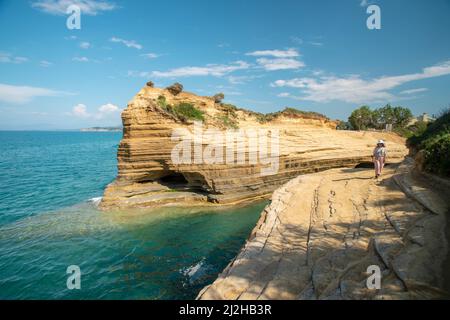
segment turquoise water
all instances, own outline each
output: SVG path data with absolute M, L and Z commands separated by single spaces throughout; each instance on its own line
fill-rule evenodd
M 237 253 L 256 222 L 265 204 L 261 203 L 245 207 L 216 211 L 198 208 L 184 209 L 132 210 L 110 213 L 101 212 L 96 209 L 95 202 L 89 200 L 101 196 L 105 186 L 113 180 L 116 174 L 116 149 L 121 137 L 119 133 L 55 132 L 0 132 L 0 259 L 0 299 L 193 299 L 202 287 L 212 282 L 219 273 Z M 69 265 L 78 265 L 81 270 L 81 290 L 69 290 L 66 285 L 67 277 L 66 270 Z

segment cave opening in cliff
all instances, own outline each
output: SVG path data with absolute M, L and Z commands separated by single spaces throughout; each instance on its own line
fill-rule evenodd
M 373 170 L 374 166 L 374 163 L 372 162 L 362 162 L 358 164 L 353 168 L 359 169 L 357 168 L 372 168 Z M 384 165 L 385 167 L 389 165 L 389 163 L 385 163 Z
M 174 172 L 172 173 L 162 177 L 159 179 L 159 183 L 164 184 L 162 185 L 181 186 L 187 186 L 188 182 L 182 173 Z
M 165 174 L 158 179 L 156 181 L 162 185 L 166 186 L 174 190 L 194 192 L 203 194 L 207 192 L 204 187 L 205 187 L 206 183 L 203 176 L 196 173 L 183 173 L 171 171 L 166 171 Z
M 374 164 L 371 162 L 362 162 L 358 164 L 353 168 L 359 169 L 357 168 L 374 168 Z

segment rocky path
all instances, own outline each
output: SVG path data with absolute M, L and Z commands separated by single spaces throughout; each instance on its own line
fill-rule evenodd
M 400 165 L 386 167 L 382 179 L 374 180 L 372 169 L 336 169 L 314 174 L 300 176 L 287 183 L 273 194 L 271 203 L 265 210 L 245 246 L 214 283 L 200 291 L 198 299 L 413 299 L 445 297 L 443 265 L 447 257 L 446 216 L 449 201 L 435 192 L 425 180 L 411 176 L 412 164 L 407 162 Z M 379 266 L 382 273 L 381 290 L 368 289 L 366 285 L 367 269 L 371 265 Z

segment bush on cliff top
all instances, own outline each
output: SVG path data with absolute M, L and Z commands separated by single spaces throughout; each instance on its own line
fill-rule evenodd
M 174 84 L 166 88 L 171 94 L 175 96 L 179 94 L 183 91 L 183 85 L 179 83 L 174 83 Z
M 213 97 L 215 103 L 221 103 L 222 101 L 225 97 L 226 96 L 222 93 L 217 93 L 219 94 L 215 94 Z
M 281 114 L 289 116 L 297 116 L 308 119 L 322 119 L 329 120 L 329 118 L 322 114 L 317 112 L 309 111 L 304 111 L 300 110 L 290 107 L 286 107 L 282 112 L 281 110 Z

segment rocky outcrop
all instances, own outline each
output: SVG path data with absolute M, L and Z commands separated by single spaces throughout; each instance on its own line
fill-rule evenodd
M 271 203 L 265 208 L 259 221 L 246 244 L 237 256 L 219 276 L 215 282 L 200 292 L 198 299 L 415 299 L 448 298 L 449 281 L 448 276 L 448 226 L 446 215 L 450 212 L 449 191 L 437 188 L 440 183 L 414 171 L 412 161 L 408 160 L 400 165 L 387 166 L 381 180 L 372 179 L 372 169 L 336 169 L 314 174 L 300 176 L 292 180 L 274 192 Z M 366 282 L 369 276 L 367 272 L 369 266 L 379 266 L 381 273 L 381 285 L 379 289 L 368 289 Z
M 264 115 L 221 103 L 212 97 L 201 97 L 181 90 L 179 86 L 162 89 L 146 85 L 130 102 L 122 114 L 123 136 L 118 149 L 118 178 L 106 188 L 100 208 L 107 209 L 169 205 L 212 204 L 229 204 L 269 197 L 274 190 L 296 176 L 340 167 L 352 167 L 365 162 L 369 162 L 374 145 L 379 138 L 387 141 L 389 155 L 388 162 L 395 163 L 401 161 L 407 152 L 403 139 L 394 134 L 371 132 L 341 131 L 335 129 L 337 123 L 319 115 L 290 109 L 272 114 Z M 214 146 L 212 154 L 217 155 L 220 149 L 227 161 L 207 163 L 189 155 L 190 162 L 176 163 L 172 160 L 172 151 L 181 142 L 176 138 L 180 130 L 192 133 L 194 120 L 201 120 L 203 130 L 214 129 L 238 135 L 231 148 L 226 140 L 218 139 L 217 131 L 204 131 L 199 144 L 193 134 L 187 138 L 194 151 L 206 152 L 210 146 Z M 249 133 L 267 132 L 267 151 L 278 150 L 277 156 L 271 157 L 272 163 L 259 161 L 251 162 L 250 158 L 258 157 L 252 143 L 266 144 L 264 140 L 258 140 Z M 244 155 L 244 162 L 238 161 L 238 154 Z M 273 164 L 276 171 L 266 172 Z M 272 137 L 278 137 L 278 143 L 273 144 Z M 233 161 L 228 161 L 227 154 L 232 156 Z

